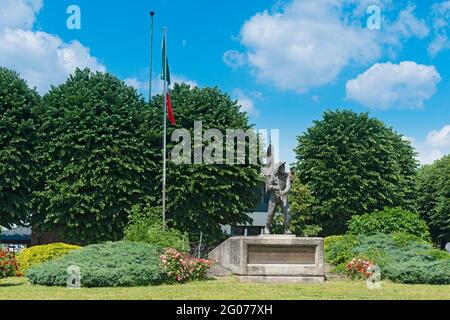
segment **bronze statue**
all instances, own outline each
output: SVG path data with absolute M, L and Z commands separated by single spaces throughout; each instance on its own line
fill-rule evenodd
M 285 162 L 279 162 L 274 168 L 274 170 L 267 181 L 266 188 L 268 192 L 271 192 L 271 196 L 269 201 L 267 223 L 266 222 L 265 234 L 270 234 L 272 230 L 273 221 L 278 205 L 281 209 L 283 214 L 284 222 L 285 234 L 292 234 L 290 230 L 290 218 L 289 205 L 287 197 L 287 193 L 290 191 L 291 185 L 290 178 L 289 174 L 285 172 Z

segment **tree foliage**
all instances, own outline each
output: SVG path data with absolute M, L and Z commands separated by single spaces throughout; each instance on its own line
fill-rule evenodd
M 302 184 L 298 176 L 294 176 L 290 193 L 288 194 L 292 218 L 291 221 L 291 231 L 298 236 L 316 236 L 323 230 L 317 223 L 313 212 L 314 208 L 314 202 L 315 200 L 307 186 Z
M 420 168 L 417 177 L 417 187 L 418 191 L 417 204 L 417 208 L 423 219 L 428 223 L 433 240 L 443 246 L 450 241 L 450 154 L 434 162 L 433 164 L 424 166 Z
M 386 208 L 383 210 L 365 214 L 358 216 L 354 216 L 349 220 L 348 227 L 348 233 L 355 235 L 372 235 L 378 233 L 389 234 L 399 232 L 413 235 L 427 241 L 431 241 L 430 233 L 426 224 L 417 213 L 408 211 L 401 208 Z
M 30 89 L 24 80 L 20 78 L 16 72 L 0 67 L 0 225 L 10 227 L 15 224 L 19 225 L 27 222 L 29 217 L 31 200 L 34 183 L 35 164 L 33 155 L 36 141 L 35 121 L 31 110 L 39 104 L 39 97 L 35 90 Z
M 369 117 L 368 113 L 357 114 L 351 111 L 341 110 L 332 111 L 328 110 L 324 114 L 323 119 L 317 122 L 302 135 L 298 137 L 298 145 L 295 150 L 297 159 L 294 169 L 303 183 L 307 185 L 316 201 L 314 209 L 316 219 L 322 227 L 324 235 L 345 233 L 346 223 L 351 216 L 389 207 L 401 206 L 406 209 L 412 209 L 415 195 L 414 181 L 417 163 L 414 158 L 415 152 L 411 145 L 392 129 L 387 127 L 381 121 Z
M 256 192 L 261 182 L 259 166 L 247 164 L 238 165 L 218 164 L 206 164 L 178 165 L 168 160 L 167 175 L 167 215 L 171 226 L 191 234 L 203 232 L 206 239 L 213 241 L 221 237 L 220 224 L 226 225 L 248 221 L 247 213 L 252 212 L 257 203 L 258 197 Z M 229 96 L 216 88 L 192 88 L 185 84 L 175 84 L 171 94 L 171 98 L 177 125 L 168 127 L 168 152 L 179 141 L 171 142 L 170 136 L 175 128 L 182 128 L 190 130 L 192 141 L 194 147 L 194 121 L 202 121 L 203 132 L 210 128 L 215 128 L 220 130 L 225 137 L 226 129 L 251 129 L 246 114 L 240 111 L 236 101 L 231 100 Z M 162 140 L 162 96 L 158 95 L 152 100 L 152 108 L 154 112 L 152 127 L 158 128 L 156 139 Z M 157 182 L 157 195 L 161 193 L 161 183 Z M 156 172 L 157 180 L 161 181 L 161 170 Z M 161 141 L 157 146 L 160 153 L 161 147 Z M 161 205 L 160 201 L 154 205 Z M 205 149 L 206 142 L 201 150 Z
M 36 111 L 40 121 L 39 136 L 40 140 L 37 157 L 40 167 L 40 185 L 35 194 L 33 222 L 35 226 L 42 230 L 58 230 L 63 236 L 64 240 L 74 243 L 85 244 L 108 240 L 121 240 L 128 217 L 128 210 L 135 204 L 143 203 L 152 198 L 155 185 L 155 172 L 159 170 L 156 160 L 152 129 L 148 125 L 151 114 L 142 99 L 133 88 L 127 86 L 120 80 L 109 74 L 92 73 L 87 69 L 82 71 L 78 70 L 63 84 L 50 90 L 43 98 L 42 106 Z

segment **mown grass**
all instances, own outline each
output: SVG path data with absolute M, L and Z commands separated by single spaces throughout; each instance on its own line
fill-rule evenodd
M 333 299 L 344 300 L 398 299 L 405 300 L 418 299 L 422 300 L 441 299 L 450 300 L 450 285 L 435 286 L 431 285 L 405 285 L 384 281 L 380 290 L 375 289 L 369 290 L 363 281 L 354 281 L 348 280 L 330 281 L 320 285 L 277 284 L 242 283 L 231 277 L 225 279 L 204 281 L 178 285 L 167 285 L 143 287 L 121 288 L 93 288 L 71 289 L 60 287 L 48 287 L 31 285 L 26 278 L 11 278 L 0 280 L 0 300 L 126 300 L 218 300 L 295 300 L 310 299 L 314 300 Z

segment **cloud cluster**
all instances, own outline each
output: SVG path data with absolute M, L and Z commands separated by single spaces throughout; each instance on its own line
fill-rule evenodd
M 41 93 L 48 91 L 51 85 L 57 85 L 63 82 L 77 67 L 81 68 L 88 67 L 94 71 L 106 71 L 105 67 L 94 57 L 90 54 L 90 50 L 77 41 L 66 43 L 55 35 L 39 31 L 31 31 L 36 20 L 36 16 L 43 5 L 42 0 L 0 0 L 0 65 L 16 71 Z
M 424 22 L 414 17 L 414 6 L 409 6 L 399 13 L 398 17 L 393 23 L 383 23 L 387 27 L 381 34 L 367 29 L 356 16 L 361 17 L 370 2 L 363 0 L 321 0 L 294 0 L 282 6 L 275 12 L 264 11 L 255 15 L 245 22 L 240 33 L 241 44 L 246 48 L 245 59 L 241 57 L 239 52 L 233 52 L 231 57 L 240 62 L 246 60 L 258 80 L 270 83 L 279 89 L 305 92 L 311 88 L 331 83 L 337 78 L 345 67 L 353 63 L 366 65 L 373 62 L 381 57 L 383 49 L 387 46 L 399 46 L 407 39 L 413 37 L 422 38 L 428 34 L 428 30 Z M 369 4 L 377 4 L 382 7 L 389 6 L 392 2 L 379 0 Z
M 346 89 L 347 99 L 352 100 L 371 108 L 384 109 L 395 107 L 412 109 L 424 107 L 424 101 L 431 98 L 436 91 L 436 85 L 440 82 L 441 78 L 434 66 L 421 65 L 410 61 L 405 61 L 398 64 L 388 63 L 377 63 L 360 75 L 346 83 Z
M 450 49 L 450 42 L 448 38 L 448 31 L 450 24 L 450 0 L 449 0 L 433 4 L 431 11 L 432 13 L 432 20 L 434 35 L 434 39 L 430 44 L 428 48 L 429 55 L 433 57 L 442 51 Z

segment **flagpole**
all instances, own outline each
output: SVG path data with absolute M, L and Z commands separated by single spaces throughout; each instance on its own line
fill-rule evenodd
M 152 92 L 152 73 L 153 49 L 153 38 L 154 22 L 154 18 L 155 12 L 153 11 L 150 12 L 151 19 L 150 38 L 150 63 L 149 82 L 149 102 L 151 102 Z
M 163 172 L 162 195 L 162 210 L 163 228 L 166 229 L 166 160 L 167 128 L 167 117 L 166 113 L 167 107 L 167 81 L 166 76 L 164 76 L 164 93 L 163 116 Z M 163 28 L 163 40 L 165 44 L 164 56 L 163 61 L 163 75 L 167 74 L 167 28 Z

